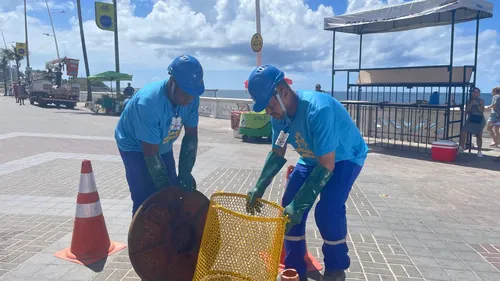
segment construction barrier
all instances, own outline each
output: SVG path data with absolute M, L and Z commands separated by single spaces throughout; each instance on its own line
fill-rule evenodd
M 71 246 L 54 254 L 56 257 L 76 263 L 84 265 L 92 264 L 104 258 L 125 248 L 126 244 L 111 241 L 107 230 L 100 202 L 96 184 L 90 160 L 83 160 L 81 167 L 81 172 L 79 188 L 77 198 L 77 202 Z
M 287 218 L 283 217 L 283 208 L 277 204 L 259 199 L 262 204 L 261 212 L 254 215 L 248 214 L 246 210 L 247 196 L 242 194 L 217 192 L 210 197 L 210 204 L 202 238 L 197 264 L 193 281 L 219 281 L 223 280 L 240 281 L 275 281 L 279 272 L 279 260 L 282 249 L 285 229 Z

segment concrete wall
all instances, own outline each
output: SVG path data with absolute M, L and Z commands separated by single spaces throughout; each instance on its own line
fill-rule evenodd
M 231 112 L 234 111 L 244 110 L 246 111 L 250 110 L 253 103 L 253 101 L 249 99 L 238 99 L 222 98 L 218 98 L 202 97 L 200 100 L 200 105 L 199 112 L 200 116 L 204 116 L 217 118 L 224 119 L 231 119 Z
M 201 97 L 199 111 L 200 116 L 212 117 L 222 119 L 231 119 L 231 111 L 246 110 L 250 110 L 251 106 L 254 102 L 250 99 L 239 99 L 223 98 L 205 97 Z M 93 92 L 92 97 L 94 101 L 96 100 L 106 93 L 100 92 Z M 81 102 L 86 102 L 87 93 L 85 92 L 81 92 L 80 97 Z

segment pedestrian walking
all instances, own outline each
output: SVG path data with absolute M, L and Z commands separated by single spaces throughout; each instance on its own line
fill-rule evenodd
M 492 140 L 490 147 L 498 147 L 500 144 L 500 86 L 498 86 L 492 89 L 492 104 L 486 107 L 486 109 L 491 111 L 487 124 L 487 129 L 491 136 Z

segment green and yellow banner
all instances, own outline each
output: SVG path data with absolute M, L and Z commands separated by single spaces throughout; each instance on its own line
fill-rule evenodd
M 26 44 L 21 42 L 16 42 L 16 54 L 22 56 L 26 56 L 27 51 L 26 48 Z
M 100 2 L 95 2 L 95 20 L 96 24 L 100 29 L 108 31 L 115 31 L 114 5 L 112 4 Z

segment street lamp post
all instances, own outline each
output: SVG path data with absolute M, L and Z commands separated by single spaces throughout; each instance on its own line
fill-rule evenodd
M 47 0 L 45 0 L 46 5 L 50 21 L 53 33 L 53 37 L 54 37 L 58 61 L 60 60 L 60 58 L 58 46 L 57 39 L 53 23 L 50 10 L 48 4 Z
M 31 71 L 29 57 L 29 53 L 28 34 L 27 15 L 27 5 L 26 0 L 24 0 L 24 9 L 25 29 L 25 37 L 26 53 L 26 57 L 27 63 L 25 76 L 28 83 L 32 82 L 31 81 L 30 77 L 31 75 Z
M 87 92 L 87 102 L 88 102 L 92 101 L 92 97 L 91 84 L 89 79 L 87 78 L 90 76 L 90 72 L 89 67 L 87 54 L 85 41 L 83 25 L 82 21 L 82 17 L 80 0 L 76 0 L 79 24 L 81 41 L 84 60 L 86 72 Z
M 260 6 L 260 0 L 255 0 L 256 12 L 256 32 L 261 35 L 261 25 Z M 261 49 L 258 53 L 257 51 L 257 66 L 263 65 L 262 64 L 262 51 Z
M 113 0 L 114 13 L 115 25 L 114 35 L 115 49 L 115 68 L 116 72 L 120 72 L 119 55 L 118 35 L 118 25 L 117 6 L 117 1 Z M 116 80 L 116 91 L 118 95 L 120 92 L 120 80 Z

